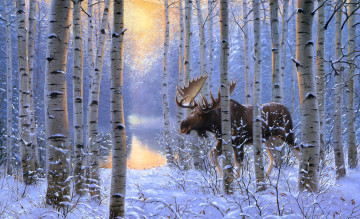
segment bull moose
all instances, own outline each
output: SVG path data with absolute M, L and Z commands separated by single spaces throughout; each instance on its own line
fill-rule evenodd
M 177 93 L 175 99 L 177 105 L 182 108 L 187 108 L 191 109 L 191 113 L 180 123 L 180 133 L 189 134 L 193 129 L 201 137 L 207 137 L 206 131 L 214 133 L 217 140 L 215 148 L 210 153 L 210 158 L 220 173 L 222 174 L 218 159 L 222 152 L 221 127 L 220 91 L 218 89 L 218 95 L 215 100 L 210 90 L 211 104 L 201 95 L 201 101 L 196 102 L 195 98 L 200 91 L 208 75 L 204 75 L 190 81 L 182 87 L 177 88 Z M 270 162 L 268 169 L 266 173 L 269 176 L 273 168 L 274 157 L 271 151 L 274 149 L 273 142 L 280 139 L 292 148 L 297 158 L 300 151 L 295 146 L 294 141 L 293 124 L 289 110 L 282 104 L 271 102 L 262 104 L 262 137 L 267 149 Z M 231 117 L 232 142 L 235 158 L 236 175 L 239 176 L 240 167 L 244 157 L 244 145 L 249 145 L 253 143 L 253 105 L 243 105 L 231 99 L 230 107 Z M 230 95 L 235 88 L 236 82 L 230 83 Z M 182 96 L 179 101 L 178 96 Z

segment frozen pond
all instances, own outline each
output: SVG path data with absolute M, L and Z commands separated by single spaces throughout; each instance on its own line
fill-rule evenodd
M 166 164 L 166 160 L 165 156 L 161 152 L 161 148 L 157 140 L 160 133 L 160 128 L 162 125 L 159 119 L 155 118 L 141 118 L 134 116 L 129 116 L 130 126 L 127 130 L 127 143 L 128 147 L 127 156 L 127 164 L 128 168 L 133 169 L 147 169 L 156 167 L 161 166 Z M 104 168 L 111 168 L 111 155 L 112 157 L 111 150 L 107 158 L 102 160 L 101 165 Z

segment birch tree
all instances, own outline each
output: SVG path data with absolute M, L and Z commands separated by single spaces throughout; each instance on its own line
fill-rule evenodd
M 318 5 L 324 5 L 319 7 L 318 11 L 317 26 L 317 36 L 316 53 L 317 57 L 316 62 L 316 82 L 319 108 L 320 126 L 320 160 L 323 160 L 324 156 L 325 141 L 324 137 L 325 129 L 324 131 L 325 117 L 325 70 L 324 66 L 325 42 L 325 29 L 323 28 L 325 23 L 325 5 L 324 7 L 325 0 L 318 0 Z
M 354 83 L 355 69 L 355 65 L 356 41 L 355 43 L 356 37 L 356 18 L 353 14 L 356 9 L 356 0 L 348 0 L 348 17 L 349 15 L 348 22 L 348 58 L 349 68 L 347 74 L 347 85 L 346 89 L 347 95 L 347 114 L 346 118 L 347 122 L 348 142 L 348 164 L 350 168 L 356 168 L 358 163 L 357 147 L 356 146 L 355 125 L 354 120 L 355 122 L 354 103 L 354 92 L 355 88 Z
M 83 192 L 84 178 L 83 160 L 84 156 L 84 135 L 83 131 L 84 127 L 83 122 L 83 49 L 81 21 L 81 6 L 82 0 L 73 0 L 73 32 L 74 54 L 73 77 L 73 100 L 74 136 L 74 148 L 75 154 L 74 171 L 75 193 L 80 194 Z
M 108 25 L 108 15 L 110 0 L 105 0 L 104 10 L 103 13 L 100 30 L 100 34 L 97 46 L 96 53 L 95 63 L 93 71 L 89 73 L 92 74 L 90 83 L 88 108 L 87 119 L 88 146 L 90 147 L 90 161 L 89 163 L 90 167 L 89 182 L 90 192 L 94 200 L 100 201 L 100 179 L 99 181 L 100 173 L 100 147 L 97 141 L 98 129 L 98 120 L 99 100 L 99 96 L 101 80 L 103 60 L 105 47 L 106 37 L 107 36 L 106 32 Z
M 2 2 L 3 8 L 3 17 L 5 18 L 6 28 L 6 67 L 7 83 L 6 81 L 7 89 L 7 141 L 6 146 L 7 150 L 6 152 L 7 156 L 6 171 L 8 175 L 12 175 L 12 165 L 11 163 L 12 157 L 11 155 L 13 142 L 12 137 L 12 118 L 13 110 L 12 91 L 13 87 L 12 78 L 13 71 L 12 66 L 12 52 L 11 31 L 11 27 L 10 20 L 7 7 L 7 0 L 3 0 Z
M 47 44 L 47 59 L 45 81 L 46 86 L 45 91 L 46 123 L 47 164 L 47 184 L 46 203 L 58 208 L 65 207 L 70 201 L 69 168 L 69 161 L 70 147 L 67 102 L 66 74 L 67 54 L 71 16 L 70 12 L 71 6 L 71 1 L 52 0 L 51 5 L 49 29 L 49 34 Z
M 287 22 L 289 4 L 289 0 L 283 0 L 283 4 L 282 23 L 281 39 L 280 44 L 280 73 L 282 81 L 281 82 L 282 86 L 281 89 L 283 90 L 282 93 L 284 96 L 285 92 L 285 76 L 287 52 L 287 48 L 288 32 L 288 20 Z M 284 98 L 283 96 L 283 100 L 284 102 Z
M 185 46 L 184 65 L 185 81 L 189 81 L 189 80 L 191 76 L 191 67 L 190 69 L 191 61 L 191 53 L 190 55 L 191 50 L 190 45 L 191 47 L 191 42 L 192 34 L 191 30 L 192 10 L 192 0 L 185 0 Z
M 247 4 L 248 4 L 246 0 L 243 0 L 243 19 L 244 27 L 243 25 L 244 39 L 244 50 L 245 64 L 244 62 L 245 70 L 245 93 L 246 99 L 245 97 L 246 104 L 251 104 L 252 100 L 252 94 L 251 96 L 253 86 L 251 77 L 250 68 L 250 62 L 249 43 L 249 38 L 248 11 Z
M 208 21 L 207 19 L 208 25 L 208 46 L 209 50 L 208 52 L 209 56 L 208 59 L 209 63 L 208 72 L 208 77 L 207 81 L 209 85 L 208 88 L 211 92 L 213 86 L 212 84 L 212 80 L 214 69 L 214 47 L 213 28 L 213 20 L 214 14 L 213 12 L 215 7 L 214 4 L 214 0 L 208 0 Z
M 183 5 L 183 1 L 179 0 L 179 30 L 180 28 L 179 35 L 179 73 L 178 86 L 182 86 L 184 83 L 184 30 L 184 24 Z M 186 160 L 185 162 L 186 157 L 185 148 L 185 143 L 183 137 L 179 135 L 178 138 L 178 152 L 179 162 L 180 168 L 184 169 L 188 169 Z M 183 108 L 179 107 L 177 107 L 177 127 L 181 128 L 180 127 L 181 121 L 183 120 L 184 116 L 184 112 Z
M 279 27 L 278 11 L 279 9 L 278 0 L 270 0 L 270 17 L 271 31 L 272 53 L 272 101 L 280 103 L 284 103 L 283 88 L 283 75 L 281 75 L 280 70 L 280 65 L 279 67 L 280 62 L 279 57 L 280 43 L 279 36 L 279 32 L 278 25 Z
M 293 116 L 293 120 L 295 120 L 295 103 L 296 85 L 296 66 L 294 63 L 291 68 L 291 115 Z M 293 30 L 294 36 L 292 40 L 291 53 L 292 57 L 296 57 L 296 20 L 296 16 L 293 17 L 294 21 Z M 296 0 L 292 0 L 291 9 L 291 11 L 295 11 Z
M 93 5 L 92 0 L 88 0 L 88 23 L 87 46 L 87 59 L 89 64 L 87 73 L 89 81 L 90 87 L 92 86 L 93 77 L 95 62 L 94 58 L 93 43 L 93 28 L 94 30 L 93 21 Z M 86 185 L 90 185 L 90 154 L 89 135 L 88 130 L 89 130 L 88 126 L 89 124 L 87 120 L 88 116 L 87 114 L 86 123 L 86 140 L 84 141 L 85 147 L 84 169 L 85 175 Z M 89 108 L 86 108 L 87 112 L 89 111 Z M 89 94 L 91 89 L 92 88 L 89 88 Z
M 123 105 L 123 56 L 124 34 L 126 30 L 124 27 L 124 0 L 114 0 L 113 13 L 113 26 L 111 58 L 111 82 L 110 93 L 111 127 L 111 132 L 113 148 L 112 153 L 112 169 L 111 184 L 109 214 L 109 218 L 123 218 L 125 211 L 126 183 L 126 154 L 127 154 L 125 125 Z
M 164 130 L 164 134 L 165 146 L 167 162 L 168 165 L 174 165 L 174 158 L 172 150 L 168 141 L 170 140 L 170 127 L 169 110 L 168 91 L 168 70 L 167 66 L 168 60 L 169 36 L 169 25 L 168 0 L 164 0 L 165 8 L 165 21 L 164 42 L 163 63 L 163 82 L 162 86 L 163 106 L 163 110 Z
M 21 160 L 23 175 L 23 179 L 25 183 L 29 185 L 36 183 L 36 170 L 37 156 L 36 151 L 32 142 L 31 123 L 31 117 L 30 113 L 31 109 L 30 93 L 30 79 L 28 61 L 28 48 L 27 29 L 25 7 L 25 0 L 16 0 L 17 11 L 16 15 L 17 23 L 18 55 L 19 71 L 19 81 L 20 85 L 19 96 L 19 122 L 20 142 Z
M 34 82 L 34 63 L 35 43 L 36 23 L 36 19 L 37 5 L 36 0 L 30 0 L 29 3 L 29 14 L 28 19 L 29 23 L 28 28 L 28 56 L 29 78 L 29 87 L 30 97 L 29 95 L 30 101 L 29 99 L 30 105 L 30 125 L 31 140 L 33 147 L 35 169 L 36 169 L 37 172 L 39 167 L 38 148 L 37 136 L 36 131 L 35 110 L 33 86 Z
M 335 26 L 335 60 L 337 60 L 333 69 L 335 73 L 334 76 L 334 136 L 334 151 L 336 171 L 336 175 L 337 179 L 345 176 L 346 174 L 343 149 L 342 130 L 342 114 L 343 92 L 343 74 L 344 68 L 341 63 L 342 53 L 342 31 L 341 27 L 342 23 L 342 12 L 343 14 L 342 8 L 338 8 L 343 6 L 343 0 L 338 0 L 336 6 L 337 11 L 335 17 L 336 15 Z
M 199 62 L 200 75 L 204 75 L 208 72 L 207 71 L 206 48 L 205 35 L 204 20 L 202 14 L 202 12 L 200 0 L 196 0 L 197 14 L 199 29 L 199 56 L 200 64 Z M 208 97 L 208 93 L 209 85 L 208 81 L 206 80 L 201 92 L 205 97 Z
M 280 47 L 279 21 L 278 15 L 279 7 L 278 0 L 270 0 L 270 19 L 271 31 L 272 53 L 272 102 L 284 103 L 284 78 L 283 71 L 280 71 L 280 53 L 278 52 L 282 51 Z M 274 150 L 273 149 L 269 150 L 275 155 L 275 162 L 276 166 L 280 165 L 282 160 L 281 161 L 281 157 L 284 153 L 283 147 L 280 152 L 281 156 L 275 151 L 279 146 L 283 145 L 283 141 L 281 139 L 277 139 L 273 141 Z M 284 0 L 285 5 L 288 0 Z M 286 46 L 282 46 L 286 50 Z M 282 36 L 284 38 L 284 32 Z
M 254 69 L 254 85 L 253 108 L 253 136 L 254 158 L 254 167 L 255 171 L 256 181 L 257 190 L 264 190 L 265 188 L 264 184 L 263 184 L 265 180 L 263 159 L 262 150 L 262 126 L 261 113 L 262 109 L 261 104 L 261 92 L 262 70 L 261 35 L 260 4 L 260 0 L 253 0 L 253 5 L 254 27 Z
M 88 0 L 88 15 L 89 13 L 88 20 L 88 29 L 87 46 L 88 60 L 90 64 L 90 71 L 93 71 L 95 63 L 94 62 L 93 42 L 93 28 L 94 30 L 93 23 L 93 5 L 92 0 Z M 91 82 L 92 80 L 92 74 L 89 74 L 89 78 Z
M 313 70 L 313 43 L 312 39 L 313 9 L 314 1 L 298 1 L 297 26 L 297 44 L 296 60 L 300 100 L 301 133 L 301 143 L 302 151 L 301 162 L 299 166 L 299 189 L 313 192 L 317 192 L 319 188 L 319 160 L 320 138 L 318 106 L 318 98 L 316 94 L 316 89 L 315 74 Z
M 228 8 L 228 4 L 229 4 L 227 0 L 221 0 L 220 3 L 220 61 L 220 80 L 221 88 L 220 92 L 221 96 L 221 119 L 222 141 L 222 147 L 223 153 L 225 157 L 223 161 L 223 189 L 226 194 L 232 194 L 233 192 L 232 184 L 234 176 L 233 177 L 232 153 L 233 149 L 232 148 L 231 127 L 230 112 L 230 89 L 228 76 L 229 50 L 229 31 Z

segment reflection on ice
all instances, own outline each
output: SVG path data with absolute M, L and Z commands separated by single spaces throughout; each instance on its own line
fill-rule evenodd
M 146 144 L 145 144 L 138 140 L 136 136 L 132 136 L 132 146 L 130 154 L 127 160 L 127 164 L 128 168 L 135 169 L 145 169 L 152 168 L 164 165 L 166 164 L 166 157 L 153 150 Z
M 139 140 L 139 138 L 134 135 L 132 135 L 131 140 L 131 147 L 127 149 L 131 151 L 128 155 L 127 162 L 127 167 L 133 169 L 147 169 L 156 167 L 161 166 L 166 164 L 166 160 L 165 156 L 161 155 L 157 150 L 155 150 L 146 142 Z M 111 168 L 112 164 L 112 153 L 110 152 L 108 157 L 107 160 L 102 160 L 101 165 L 102 168 Z

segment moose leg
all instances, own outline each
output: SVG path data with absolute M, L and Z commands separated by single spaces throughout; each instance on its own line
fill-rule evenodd
M 209 155 L 210 159 L 214 164 L 218 171 L 221 175 L 222 177 L 223 173 L 222 175 L 222 170 L 220 166 L 218 161 L 218 157 L 221 155 L 222 151 L 222 143 L 219 139 L 216 146 L 217 147 L 212 150 L 211 151 Z
M 282 160 L 282 154 L 281 156 L 282 149 L 284 142 L 280 137 L 276 136 L 272 136 L 267 140 L 267 144 L 266 145 L 268 149 L 269 149 L 273 156 L 275 163 L 275 167 L 279 168 L 281 166 Z
M 267 145 L 267 149 L 268 155 L 270 160 L 268 169 L 266 173 L 266 176 L 269 177 L 272 171 L 274 163 L 274 158 L 269 148 L 268 147 Z

